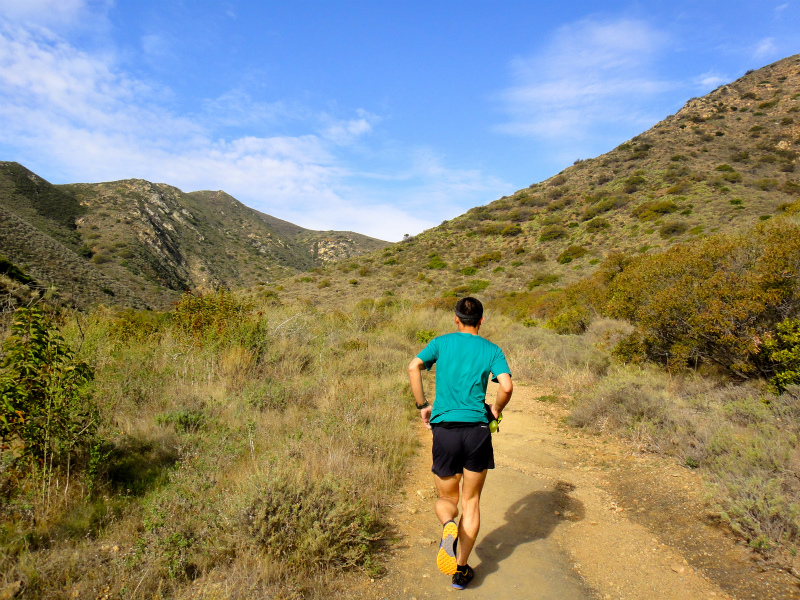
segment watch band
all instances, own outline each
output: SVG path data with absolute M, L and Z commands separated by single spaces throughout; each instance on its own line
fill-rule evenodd
M 429 404 L 427 400 L 420 405 L 416 405 L 416 408 L 420 410 L 425 408 L 429 406 Z

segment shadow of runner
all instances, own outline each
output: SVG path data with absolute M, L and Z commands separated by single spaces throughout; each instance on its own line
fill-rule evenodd
M 506 523 L 487 534 L 474 549 L 481 562 L 471 587 L 479 587 L 487 576 L 499 570 L 499 564 L 511 555 L 518 546 L 548 537 L 562 521 L 581 521 L 585 515 L 585 509 L 581 502 L 568 496 L 575 486 L 560 480 L 552 491 L 535 491 L 512 504 L 504 515 Z

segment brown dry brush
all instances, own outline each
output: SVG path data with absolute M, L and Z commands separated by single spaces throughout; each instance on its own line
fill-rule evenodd
M 406 324 L 409 308 L 397 302 L 365 302 L 347 313 L 323 314 L 308 306 L 278 306 L 222 293 L 208 297 L 187 297 L 168 315 L 98 310 L 62 325 L 63 336 L 95 373 L 92 392 L 100 417 L 97 470 L 69 473 L 70 493 L 64 495 L 65 470 L 50 478 L 63 501 L 47 510 L 31 489 L 32 475 L 3 451 L 2 489 L 4 508 L 0 521 L 0 584 L 24 579 L 27 597 L 53 598 L 101 596 L 133 598 L 178 597 L 192 589 L 205 589 L 205 597 L 309 596 L 322 574 L 352 568 L 378 573 L 377 553 L 386 531 L 385 509 L 413 447 L 412 410 L 402 367 L 417 350 L 417 342 Z

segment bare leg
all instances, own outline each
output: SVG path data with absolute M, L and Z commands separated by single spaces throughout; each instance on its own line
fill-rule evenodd
M 457 550 L 457 564 L 461 566 L 466 565 L 480 528 L 480 498 L 487 474 L 487 470 L 480 472 L 472 472 L 465 469 L 463 473 L 463 482 L 461 498 L 462 510 L 462 516 L 458 525 L 458 536 L 459 542 Z
M 458 537 L 459 541 L 457 561 L 458 565 L 466 565 L 480 528 L 480 498 L 487 474 L 487 470 L 478 473 L 464 470 L 463 475 L 459 474 L 448 477 L 441 477 L 434 475 L 435 484 L 438 497 L 434 507 L 435 513 L 442 524 L 455 519 L 459 513 L 458 508 L 459 498 L 461 499 L 462 517 L 458 525 Z M 459 485 L 463 478 L 463 487 Z
M 458 516 L 459 486 L 462 476 L 461 474 L 447 477 L 440 477 L 434 474 L 434 481 L 438 497 L 434 507 L 435 512 L 440 521 L 443 525 L 449 521 L 454 520 Z

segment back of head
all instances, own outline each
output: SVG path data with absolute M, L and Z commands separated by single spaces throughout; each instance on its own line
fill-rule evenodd
M 474 327 L 478 325 L 483 315 L 483 307 L 480 301 L 472 297 L 466 297 L 459 300 L 455 309 L 455 313 L 463 325 L 470 327 Z

